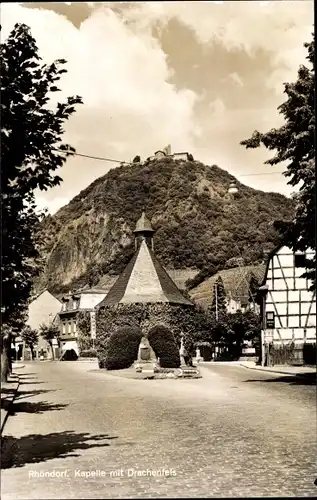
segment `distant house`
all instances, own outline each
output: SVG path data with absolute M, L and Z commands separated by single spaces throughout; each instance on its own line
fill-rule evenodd
M 168 145 L 167 147 L 162 150 L 159 150 L 154 153 L 154 155 L 149 158 L 151 160 L 165 158 L 170 158 L 174 160 L 181 160 L 188 161 L 193 160 L 193 158 L 191 154 L 187 152 L 183 152 L 173 153 L 171 151 L 171 145 Z
M 28 309 L 28 319 L 26 323 L 28 325 L 33 329 L 39 331 L 41 325 L 43 324 L 47 325 L 52 324 L 58 320 L 58 316 L 61 306 L 61 301 L 53 294 L 47 290 L 45 290 L 31 300 Z M 40 353 L 43 349 L 47 358 L 51 357 L 51 350 L 47 342 L 43 338 L 39 336 L 39 341 L 35 349 L 36 358 L 40 358 Z M 31 355 L 29 348 L 24 345 L 23 354 L 23 359 L 30 359 Z M 56 339 L 53 343 L 54 348 L 58 350 L 58 343 Z
M 62 347 L 62 351 L 73 349 L 78 356 L 79 353 L 77 339 L 78 335 L 77 324 L 77 319 L 79 311 L 93 311 L 95 307 L 104 299 L 107 293 L 104 289 L 96 288 L 89 289 L 83 289 L 79 291 L 71 293 L 62 297 L 62 307 L 59 312 L 61 341 Z
M 223 270 L 205 280 L 190 291 L 190 296 L 195 303 L 206 309 L 212 305 L 215 292 L 215 286 L 217 281 L 221 276 L 226 294 L 227 302 L 227 312 L 234 313 L 239 309 L 243 311 L 252 309 L 258 311 L 259 307 L 256 303 L 256 297 L 252 298 L 250 291 L 250 285 L 251 277 L 254 276 L 260 284 L 263 280 L 265 269 L 265 265 L 244 266 Z
M 315 291 L 310 291 L 310 281 L 302 276 L 305 272 L 305 260 L 313 257 L 314 251 L 298 252 L 294 253 L 288 246 L 280 246 L 269 255 L 263 282 L 259 290 L 259 301 L 261 309 L 264 355 L 268 355 L 270 346 L 280 347 L 293 344 L 297 353 L 295 361 L 301 364 L 304 360 L 303 355 L 304 345 L 316 343 L 316 298 Z M 277 364 L 278 360 L 272 361 Z
M 154 155 L 155 158 L 162 158 L 166 156 L 167 156 L 166 152 L 161 150 L 159 150 L 155 152 Z

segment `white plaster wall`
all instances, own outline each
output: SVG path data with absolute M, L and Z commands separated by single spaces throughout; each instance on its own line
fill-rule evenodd
M 29 306 L 27 324 L 33 329 L 38 330 L 41 324 L 48 324 L 53 321 L 58 312 L 61 310 L 61 302 L 52 295 L 48 291 L 44 291 L 41 295 L 34 300 Z

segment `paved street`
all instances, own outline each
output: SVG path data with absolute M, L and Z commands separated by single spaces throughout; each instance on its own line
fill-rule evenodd
M 313 483 L 316 478 L 316 387 L 308 381 L 250 370 L 243 367 L 211 364 L 202 368 L 204 378 L 196 380 L 132 380 L 113 376 L 96 369 L 94 363 L 66 362 L 28 363 L 20 372 L 23 379 L 14 407 L 15 412 L 6 422 L 2 461 L 2 500 L 29 499 L 193 497 L 315 496 L 317 488 Z

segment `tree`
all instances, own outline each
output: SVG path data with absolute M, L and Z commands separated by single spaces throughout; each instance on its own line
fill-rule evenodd
M 257 302 L 258 290 L 260 286 L 260 282 L 259 281 L 256 277 L 252 271 L 249 280 L 249 303 L 253 303 L 254 304 Z
M 78 336 L 77 340 L 80 353 L 85 350 L 90 350 L 93 346 L 93 341 L 91 338 L 91 328 L 90 315 L 85 311 L 80 311 L 77 317 L 77 322 Z
M 43 339 L 47 341 L 51 349 L 52 354 L 52 358 L 54 361 L 55 355 L 54 357 L 53 340 L 55 340 L 55 338 L 58 342 L 60 338 L 60 331 L 57 325 L 51 324 L 53 325 L 47 325 L 44 324 L 40 325 L 40 335 L 41 335 Z
M 216 319 L 219 319 L 220 316 L 226 315 L 227 311 L 227 307 L 226 294 L 221 276 L 219 276 L 216 281 L 214 287 L 212 304 L 210 309 L 210 313 L 215 315 Z
M 299 191 L 294 197 L 296 204 L 295 218 L 288 224 L 277 221 L 275 225 L 282 235 L 285 244 L 289 245 L 294 251 L 304 251 L 310 248 L 315 252 L 316 244 L 315 236 L 316 226 L 315 213 L 316 209 L 315 192 L 315 77 L 314 66 L 315 46 L 314 34 L 313 39 L 310 43 L 303 44 L 308 51 L 307 59 L 311 68 L 301 65 L 299 69 L 296 83 L 284 83 L 284 92 L 287 96 L 287 100 L 278 107 L 280 114 L 284 115 L 285 123 L 278 129 L 273 129 L 266 133 L 254 132 L 251 138 L 240 143 L 248 148 L 256 148 L 263 144 L 267 149 L 276 151 L 275 156 L 264 163 L 271 165 L 287 162 L 287 169 L 283 174 L 290 179 L 288 184 L 299 187 Z M 307 262 L 308 276 L 313 282 L 314 289 L 316 282 L 315 268 L 316 264 L 316 252 L 313 259 Z
M 176 314 L 174 320 L 173 324 L 178 326 L 183 336 L 184 347 L 187 352 L 190 359 L 195 355 L 195 349 L 197 342 L 211 342 L 211 327 L 212 329 L 211 315 L 197 304 L 193 307 L 188 307 L 184 308 L 181 314 Z M 177 327 L 175 325 L 174 332 Z
M 8 375 L 12 370 L 10 354 L 12 337 L 12 333 L 11 328 L 6 325 L 2 325 L 1 328 L 0 342 L 1 354 L 1 382 L 7 382 Z
M 223 345 L 221 346 L 227 345 L 231 343 L 231 337 L 232 333 L 229 322 L 228 315 L 226 314 L 222 314 L 216 319 L 215 313 L 212 316 L 212 321 L 211 334 L 212 342 L 217 345 Z
M 35 41 L 26 25 L 17 23 L 6 41 L 0 46 L 1 62 L 1 183 L 2 238 L 2 322 L 9 327 L 13 324 L 13 317 L 26 311 L 33 282 L 40 269 L 41 261 L 38 249 L 40 243 L 37 231 L 44 215 L 37 212 L 34 193 L 36 189 L 44 190 L 60 184 L 62 180 L 55 172 L 75 150 L 67 144 L 62 143 L 63 128 L 64 122 L 75 112 L 75 105 L 82 102 L 80 96 L 68 97 L 66 102 L 58 102 L 55 110 L 48 106 L 52 92 L 61 90 L 56 86 L 65 70 L 61 67 L 67 62 L 61 58 L 49 65 L 42 64 Z M 0 352 L 5 357 L 6 348 Z
M 27 325 L 22 331 L 21 334 L 22 339 L 26 345 L 30 348 L 32 357 L 33 360 L 34 358 L 34 348 L 35 346 L 38 342 L 38 333 L 36 329 L 32 329 L 31 327 Z
M 1 382 L 7 382 L 8 374 L 12 372 L 11 345 L 15 337 L 19 334 L 25 323 L 27 319 L 27 313 L 25 309 L 19 310 L 14 311 L 11 315 L 9 324 L 2 321 L 3 311 L 1 313 L 0 345 L 1 359 Z
M 134 163 L 140 163 L 141 159 L 142 158 L 138 155 L 134 157 L 133 162 Z
M 241 354 L 244 341 L 248 341 L 256 339 L 260 336 L 260 318 L 257 314 L 252 311 L 243 312 L 239 310 L 235 313 L 228 315 L 228 325 L 230 330 L 230 334 L 228 339 L 230 343 L 229 345 L 229 349 L 234 357 L 238 359 Z

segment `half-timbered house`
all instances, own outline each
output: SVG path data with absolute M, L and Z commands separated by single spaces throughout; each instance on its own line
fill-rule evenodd
M 315 290 L 311 292 L 311 282 L 303 276 L 306 269 L 306 259 L 313 258 L 313 251 L 309 250 L 305 252 L 294 252 L 286 246 L 281 246 L 271 253 L 268 259 L 264 280 L 259 290 L 259 298 L 261 305 L 262 329 L 262 362 L 268 364 L 272 362 L 276 364 L 282 361 L 271 356 L 270 352 L 281 350 L 288 351 L 291 355 L 289 360 L 284 355 L 284 362 L 292 362 L 298 364 L 304 363 L 303 354 L 306 344 L 312 344 L 316 342 L 316 299 Z M 292 345 L 292 350 L 288 349 Z

